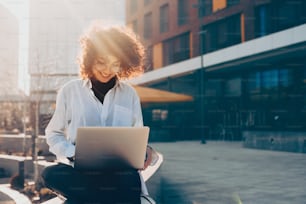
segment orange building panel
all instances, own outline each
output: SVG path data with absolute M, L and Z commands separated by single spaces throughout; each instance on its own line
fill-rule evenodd
M 226 6 L 226 0 L 213 0 L 213 12 L 215 12 L 219 10 L 224 9 Z
M 163 66 L 163 62 L 162 47 L 162 43 L 159 43 L 153 46 L 153 63 L 154 67 L 152 68 L 156 69 L 161 68 Z
M 190 58 L 192 58 L 193 54 L 193 33 L 190 33 L 189 41 L 190 43 L 188 44 L 190 44 L 189 48 L 190 52 Z
M 240 24 L 241 28 L 241 42 L 245 42 L 245 19 L 244 14 L 241 14 L 241 20 Z

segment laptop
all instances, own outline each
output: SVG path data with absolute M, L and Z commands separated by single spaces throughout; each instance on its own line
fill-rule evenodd
M 81 170 L 106 170 L 135 169 L 139 169 L 143 168 L 144 164 L 149 134 L 149 127 L 80 127 L 77 131 L 75 155 L 74 168 Z

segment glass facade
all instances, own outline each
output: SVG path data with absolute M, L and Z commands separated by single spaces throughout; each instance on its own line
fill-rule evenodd
M 191 58 L 190 57 L 190 46 L 189 33 L 186 33 L 168 40 L 164 42 L 163 43 L 163 64 L 164 66 L 177 62 Z
M 208 134 L 207 139 L 241 140 L 241 130 L 267 130 L 290 131 L 306 131 L 306 103 L 305 98 L 306 82 L 306 59 L 298 58 L 290 59 L 285 61 L 268 64 L 265 66 L 255 66 L 249 67 L 248 71 L 242 71 L 227 73 L 220 73 L 216 74 L 210 73 L 206 74 L 208 79 L 205 85 L 205 104 L 206 110 L 205 117 L 209 120 L 205 120 Z
M 163 104 L 159 106 L 150 107 L 144 111 L 147 115 L 146 122 L 154 124 L 157 130 L 160 126 L 165 129 L 170 128 L 174 138 L 179 139 L 187 136 L 185 130 L 197 132 L 200 125 L 189 122 L 204 118 L 205 122 L 204 128 L 207 133 L 207 139 L 218 139 L 241 140 L 243 130 L 270 131 L 306 131 L 306 70 L 305 51 L 299 46 L 305 46 L 305 41 L 277 50 L 268 50 L 267 54 L 262 52 L 258 57 L 254 55 L 228 62 L 222 62 L 206 69 L 204 83 L 200 83 L 201 78 L 198 69 L 179 77 L 171 76 L 164 80 L 151 84 L 150 86 L 176 92 L 182 91 L 194 97 L 194 102 L 176 105 L 172 104 Z M 306 1 L 300 0 L 285 0 L 257 1 L 249 5 L 245 2 L 237 0 L 218 1 L 208 0 L 202 0 L 192 1 L 196 4 L 189 5 L 191 1 L 177 0 L 177 8 L 171 8 L 171 3 L 162 2 L 156 8 L 159 13 L 159 33 L 166 33 L 168 35 L 159 35 L 156 39 L 167 39 L 149 46 L 155 46 L 154 54 L 161 53 L 160 61 L 156 60 L 155 64 L 159 63 L 158 68 L 195 57 L 200 53 L 204 54 L 216 51 L 235 45 L 239 45 L 245 41 L 261 37 L 306 23 Z M 170 25 L 171 9 L 177 9 L 177 25 Z M 194 22 L 190 19 L 192 11 L 197 11 L 194 17 Z M 146 16 L 144 26 L 152 25 Z M 202 115 L 199 110 L 202 105 L 206 112 Z M 185 80 L 192 75 L 192 79 L 187 84 Z M 198 99 L 204 97 L 204 104 Z M 175 86 L 184 80 L 180 86 Z M 191 81 L 192 86 L 187 85 Z
M 227 7 L 233 6 L 239 4 L 240 2 L 240 0 L 227 0 Z
M 219 21 L 213 23 L 208 25 L 203 26 L 201 30 L 207 32 L 199 37 L 202 39 L 203 45 L 203 53 L 213 52 L 214 51 L 227 47 L 237 44 L 241 43 L 241 36 L 240 19 L 240 15 L 236 15 L 229 17 L 219 22 Z
M 293 1 L 289 0 L 282 0 L 280 1 L 272 1 L 272 3 L 260 5 L 255 8 L 255 37 L 259 37 L 283 30 L 296 26 L 306 23 L 306 1 L 302 0 L 297 0 Z
M 211 14 L 212 12 L 212 0 L 198 0 L 198 6 L 197 4 L 198 10 L 198 16 L 201 17 L 207 16 Z

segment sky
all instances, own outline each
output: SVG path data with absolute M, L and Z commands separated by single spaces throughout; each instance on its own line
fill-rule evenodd
M 20 47 L 19 51 L 19 55 L 18 80 L 18 88 L 28 93 L 29 87 L 28 65 L 28 47 L 29 29 L 28 22 L 29 24 L 28 0 L 0 0 L 0 4 L 7 8 L 10 12 L 16 16 L 19 22 L 19 32 L 20 30 L 19 39 L 20 44 L 19 42 Z

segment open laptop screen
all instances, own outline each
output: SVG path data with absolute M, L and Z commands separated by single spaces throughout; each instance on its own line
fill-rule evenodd
M 139 169 L 143 168 L 148 140 L 149 132 L 149 127 L 79 127 L 77 133 L 75 158 L 74 168 L 82 170 L 95 170 L 118 169 L 125 169 L 130 168 Z

